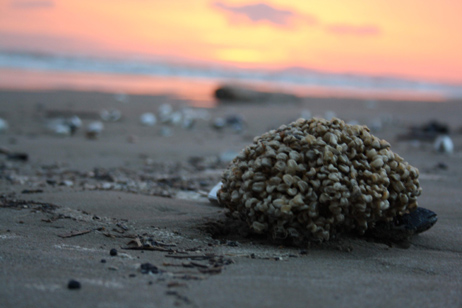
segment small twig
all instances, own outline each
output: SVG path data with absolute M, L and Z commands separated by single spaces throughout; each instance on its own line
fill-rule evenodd
M 59 237 L 64 238 L 68 238 L 77 236 L 86 234 L 92 232 L 90 231 L 94 231 L 91 229 L 89 230 L 79 231 L 75 231 L 65 234 L 58 235 Z

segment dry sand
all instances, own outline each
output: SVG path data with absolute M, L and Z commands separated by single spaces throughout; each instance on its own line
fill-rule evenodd
M 302 103 L 278 104 L 226 104 L 207 111 L 212 120 L 198 120 L 193 129 L 169 126 L 171 136 L 162 136 L 161 124 L 146 128 L 139 123 L 139 115 L 144 112 L 156 112 L 161 103 L 170 103 L 177 111 L 185 103 L 168 97 L 130 96 L 128 102 L 117 101 L 112 94 L 61 92 L 4 92 L 0 93 L 0 117 L 9 121 L 10 129 L 0 135 L 0 145 L 12 152 L 28 153 L 28 162 L 14 161 L 1 154 L 0 189 L 0 301 L 2 307 L 363 307 L 462 307 L 462 213 L 460 185 L 462 178 L 462 135 L 459 130 L 462 101 L 440 103 L 343 100 L 339 99 L 308 99 Z M 224 218 L 224 210 L 211 204 L 200 194 L 213 187 L 226 163 L 216 158 L 238 151 L 266 130 L 297 119 L 306 108 L 314 115 L 324 115 L 327 110 L 348 121 L 355 120 L 362 124 L 382 123 L 382 128 L 374 134 L 391 142 L 393 150 L 420 169 L 423 192 L 418 204 L 437 212 L 440 221 L 430 230 L 413 238 L 410 248 L 404 249 L 354 238 L 347 238 L 307 249 L 277 246 L 258 238 L 245 238 L 234 235 L 213 238 L 203 227 L 207 221 L 216 221 Z M 107 124 L 97 140 L 88 140 L 81 129 L 73 136 L 61 137 L 49 132 L 44 125 L 52 114 L 79 114 L 85 125 L 96 119 L 102 108 L 120 110 L 124 116 L 117 122 Z M 456 152 L 451 155 L 435 154 L 430 143 L 398 140 L 397 135 L 406 133 L 409 126 L 423 124 L 430 120 L 445 122 L 451 127 Z M 229 128 L 218 130 L 211 127 L 213 119 L 233 114 L 243 115 L 247 124 L 243 132 L 235 133 Z M 162 244 L 150 246 L 152 250 L 122 249 L 138 245 L 133 241 L 137 236 L 142 241 L 150 238 Z M 146 263 L 156 265 L 158 273 L 143 274 L 139 268 Z M 71 278 L 81 282 L 81 289 L 71 291 L 66 285 Z M 118 256 L 109 256 L 112 248 L 118 249 Z M 436 166 L 443 162 L 447 169 Z

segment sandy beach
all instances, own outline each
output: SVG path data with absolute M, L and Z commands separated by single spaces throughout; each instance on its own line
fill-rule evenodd
M 0 95 L 0 117 L 8 122 L 9 128 L 0 133 L 0 261 L 0 300 L 2 307 L 355 307 L 462 307 L 462 213 L 460 184 L 462 180 L 462 101 L 431 102 L 309 98 L 296 102 L 246 103 L 230 102 L 208 109 L 189 108 L 187 100 L 164 96 L 118 95 L 89 92 L 52 91 L 25 92 L 1 90 Z M 205 194 L 218 182 L 227 163 L 256 136 L 307 114 L 324 117 L 334 115 L 344 120 L 371 126 L 375 135 L 390 142 L 394 151 L 420 170 L 420 182 L 424 192 L 418 200 L 420 206 L 430 209 L 438 214 L 438 222 L 432 229 L 413 238 L 407 249 L 350 237 L 305 249 L 274 245 L 259 237 L 244 237 L 237 234 L 211 234 L 210 226 L 224 219 L 226 210 L 209 202 Z M 436 153 L 431 142 L 408 137 L 409 127 L 424 125 L 434 120 L 449 126 L 454 147 L 453 154 Z M 73 134 L 55 133 L 49 124 L 78 115 L 83 125 Z M 101 121 L 105 128 L 94 138 L 87 138 L 86 127 L 94 121 Z M 102 121 L 101 110 L 119 110 L 122 117 L 115 121 Z M 157 122 L 152 126 L 140 124 L 140 115 L 148 112 L 157 115 Z M 180 116 L 163 121 L 158 109 L 169 107 Z M 68 289 L 69 280 L 79 281 L 80 289 Z M 110 249 L 117 249 L 117 255 L 111 256 Z

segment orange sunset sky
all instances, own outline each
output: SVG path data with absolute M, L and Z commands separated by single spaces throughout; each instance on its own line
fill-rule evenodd
M 462 83 L 462 0 L 312 0 L 308 1 L 290 0 L 168 0 L 17 0 L 0 0 L 0 50 L 50 52 L 105 56 L 152 56 L 162 59 L 238 66 L 242 67 L 279 69 L 289 67 L 301 67 L 330 72 L 367 74 L 406 77 L 447 82 Z

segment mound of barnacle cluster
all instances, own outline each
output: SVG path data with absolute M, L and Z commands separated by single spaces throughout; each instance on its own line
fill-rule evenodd
M 319 241 L 327 240 L 342 232 L 356 230 L 362 233 L 374 226 L 377 221 L 391 221 L 395 216 L 410 212 L 417 207 L 416 197 L 420 196 L 421 190 L 418 180 L 419 170 L 411 166 L 398 155 L 391 151 L 389 143 L 372 135 L 366 126 L 349 125 L 338 119 L 327 120 L 314 118 L 309 120 L 301 119 L 255 138 L 253 143 L 245 148 L 231 163 L 223 175 L 223 185 L 218 194 L 219 201 L 230 209 L 232 216 L 244 220 L 255 233 L 268 233 L 274 239 L 291 239 L 295 242 L 310 240 Z

